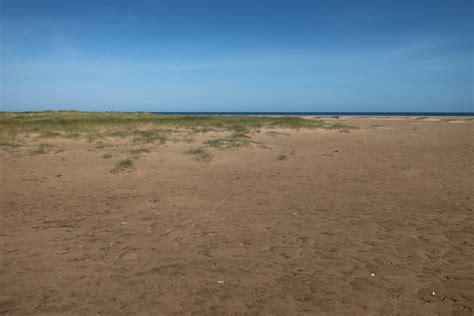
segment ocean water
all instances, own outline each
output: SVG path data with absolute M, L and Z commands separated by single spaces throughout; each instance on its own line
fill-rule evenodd
M 270 115 L 293 116 L 474 116 L 474 112 L 151 112 L 155 114 L 168 115 L 237 115 Z

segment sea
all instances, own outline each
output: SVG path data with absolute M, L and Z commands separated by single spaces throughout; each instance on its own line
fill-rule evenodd
M 287 116 L 474 116 L 474 112 L 151 112 L 155 114 L 166 115 L 233 115 L 237 116 L 248 115 L 256 115 Z

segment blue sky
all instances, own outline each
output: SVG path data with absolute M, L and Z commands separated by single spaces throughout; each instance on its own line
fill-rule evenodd
M 0 109 L 9 111 L 59 109 L 130 111 L 420 111 L 473 111 L 474 88 L 473 77 L 474 1 L 449 0 L 401 1 L 367 0 L 355 1 L 230 1 L 148 1 L 0 0 L 1 39 L 0 84 Z

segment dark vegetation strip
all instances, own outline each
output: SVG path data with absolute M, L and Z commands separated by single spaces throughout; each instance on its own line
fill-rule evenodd
M 38 134 L 42 138 L 85 138 L 91 140 L 103 137 L 132 137 L 135 142 L 165 142 L 168 134 L 172 132 L 173 127 L 187 128 L 194 132 L 204 132 L 218 130 L 225 130 L 232 131 L 235 138 L 245 138 L 251 129 L 268 128 L 311 128 L 334 129 L 348 132 L 352 127 L 337 123 L 328 123 L 318 119 L 307 119 L 290 116 L 234 116 L 212 115 L 162 115 L 140 112 L 125 113 L 109 112 L 45 111 L 47 112 L 0 112 L 0 141 L 7 145 L 16 144 L 13 140 L 18 135 Z

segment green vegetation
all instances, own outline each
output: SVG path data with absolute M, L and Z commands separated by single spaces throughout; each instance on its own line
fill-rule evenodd
M 197 134 L 198 133 L 203 133 L 219 131 L 217 129 L 210 127 L 191 127 L 191 133 Z
M 147 143 L 160 142 L 158 143 L 163 144 L 167 141 L 166 132 L 158 129 L 151 129 L 149 130 L 139 130 L 133 131 L 134 138 L 134 142 L 143 143 Z
M 351 130 L 349 129 L 353 129 L 355 127 L 351 127 L 347 125 L 338 123 L 336 123 L 324 127 L 325 129 L 334 130 L 338 130 L 342 132 L 347 133 Z
M 81 138 L 81 134 L 79 133 L 73 132 L 69 132 L 69 131 L 62 134 L 61 135 L 65 138 L 73 139 L 77 139 Z
M 96 144 L 95 148 L 101 149 L 103 148 L 110 147 L 113 145 L 105 143 L 102 141 L 98 141 Z
M 259 145 L 259 143 L 245 138 L 242 139 L 230 137 L 228 138 L 222 138 L 209 140 L 204 143 L 208 145 L 219 149 L 226 149 L 244 147 L 254 145 Z
M 122 160 L 116 164 L 116 165 L 111 171 L 111 173 L 128 172 L 134 169 L 134 165 L 133 161 L 129 159 L 124 159 L 126 160 Z
M 251 144 L 249 133 L 264 128 L 289 128 L 293 129 L 310 128 L 315 128 L 337 130 L 348 132 L 352 127 L 342 124 L 327 123 L 321 119 L 307 119 L 298 117 L 286 116 L 273 117 L 267 116 L 236 116 L 214 115 L 163 115 L 139 112 L 127 113 L 103 112 L 52 111 L 44 112 L 0 112 L 0 147 L 12 147 L 19 146 L 17 139 L 23 137 L 35 136 L 43 138 L 59 138 L 82 139 L 93 141 L 107 137 L 115 137 L 131 139 L 134 143 L 153 143 L 164 144 L 172 132 L 179 128 L 189 129 L 190 133 L 202 133 L 214 131 L 228 131 L 233 134 L 226 139 L 211 141 L 209 145 L 221 148 L 237 147 L 246 146 Z M 98 142 L 97 147 L 105 146 Z
M 47 132 L 42 132 L 39 136 L 39 138 L 52 138 L 61 137 L 62 135 L 61 133 L 53 131 L 45 131 Z
M 321 120 L 313 120 L 290 116 L 271 117 L 267 116 L 234 116 L 212 115 L 163 115 L 139 112 L 127 113 L 103 112 L 47 111 L 49 112 L 0 112 L 0 125 L 3 131 L 13 131 L 25 133 L 41 133 L 53 135 L 58 137 L 73 133 L 83 133 L 93 131 L 98 133 L 109 132 L 109 136 L 114 136 L 114 131 L 119 132 L 116 136 L 128 134 L 120 134 L 125 131 L 136 133 L 138 129 L 146 125 L 150 127 L 182 127 L 193 128 L 199 132 L 206 132 L 221 128 L 245 133 L 249 128 L 272 127 L 301 128 L 334 128 L 334 124 L 326 123 Z M 343 127 L 340 123 L 338 128 Z M 149 135 L 141 135 L 146 137 Z
M 151 152 L 147 149 L 143 148 L 138 148 L 140 149 L 135 149 L 129 150 L 130 154 L 134 155 L 138 155 L 146 153 L 150 153 Z
M 288 159 L 288 158 L 287 154 L 283 153 L 279 155 L 277 160 L 280 161 L 284 161 Z
M 34 155 L 47 154 L 53 146 L 49 144 L 40 144 L 38 148 L 33 150 L 30 150 L 29 153 L 30 155 Z
M 193 143 L 194 141 L 194 139 L 190 138 L 181 138 L 183 139 L 178 140 L 183 142 L 186 143 Z
M 3 129 L 1 125 L 0 126 L 0 148 L 9 150 L 12 149 L 17 148 L 22 146 L 22 145 L 17 139 L 17 133 Z
M 112 154 L 108 153 L 106 153 L 102 155 L 101 158 L 104 159 L 108 159 L 112 158 Z
M 233 131 L 233 133 L 231 136 L 231 138 L 249 138 L 249 137 L 248 133 L 250 132 L 249 128 L 246 126 L 238 125 L 235 125 L 227 127 L 229 130 Z
M 289 134 L 287 133 L 280 132 L 274 131 L 270 131 L 265 134 L 272 137 L 283 136 L 289 136 Z
M 0 147 L 8 147 L 12 148 L 19 147 L 22 145 L 13 141 L 10 142 L 0 142 Z
M 212 156 L 210 155 L 205 147 L 197 147 L 199 148 L 191 149 L 185 152 L 185 154 L 193 155 L 195 160 L 203 162 L 208 162 L 212 160 Z
M 3 138 L 4 137 L 0 138 L 0 148 L 15 148 L 23 146 L 18 142 L 17 142 L 15 138 L 11 137 L 7 137 Z

